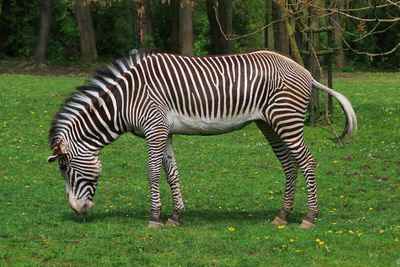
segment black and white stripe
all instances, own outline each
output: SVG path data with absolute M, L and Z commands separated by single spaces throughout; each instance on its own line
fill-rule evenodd
M 172 134 L 214 135 L 224 133 L 240 129 L 254 121 L 269 141 L 276 155 L 281 162 L 287 179 L 282 211 L 278 216 L 283 223 L 293 208 L 293 197 L 298 168 L 300 168 L 307 182 L 308 204 L 308 214 L 306 220 L 312 224 L 318 213 L 315 180 L 315 161 L 304 143 L 303 136 L 304 117 L 309 101 L 312 86 L 329 93 L 336 97 L 345 111 L 347 122 L 343 137 L 351 135 L 357 124 L 355 115 L 350 103 L 344 96 L 316 82 L 306 70 L 290 59 L 274 52 L 264 50 L 234 55 L 199 57 L 187 57 L 169 54 L 133 52 L 127 58 L 114 62 L 101 71 L 69 99 L 55 118 L 50 134 L 51 147 L 56 148 L 61 139 L 67 144 L 69 157 L 73 160 L 84 154 L 98 153 L 101 148 L 112 142 L 123 133 L 129 131 L 147 140 L 149 154 L 148 177 L 150 185 L 152 220 L 157 222 L 161 209 L 159 190 L 159 180 L 162 164 L 167 175 L 174 199 L 174 215 L 172 219 L 177 222 L 184 208 L 179 187 L 179 176 L 172 145 Z M 85 176 L 90 176 L 90 163 L 72 167 L 79 169 Z M 90 191 L 84 185 L 74 189 L 78 195 L 82 195 L 82 190 Z

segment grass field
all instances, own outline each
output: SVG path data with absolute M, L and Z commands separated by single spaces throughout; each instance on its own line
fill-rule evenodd
M 174 141 L 186 211 L 182 218 L 183 226 L 160 229 L 147 229 L 150 206 L 148 184 L 146 177 L 147 156 L 145 141 L 126 134 L 102 151 L 103 172 L 94 200 L 96 205 L 90 214 L 83 217 L 76 215 L 68 206 L 65 193 L 65 184 L 56 165 L 47 163 L 46 159 L 51 153 L 48 146 L 47 135 L 52 118 L 67 95 L 84 82 L 84 78 L 68 77 L 52 77 L 0 74 L 0 265 L 81 265 L 224 266 L 320 265 L 337 266 L 400 266 L 400 73 L 358 73 L 338 78 L 334 82 L 334 88 L 348 97 L 354 106 L 359 122 L 358 133 L 351 143 L 342 148 L 330 140 L 331 134 L 320 128 L 305 126 L 305 139 L 317 162 L 317 179 L 320 213 L 316 228 L 303 230 L 298 227 L 306 211 L 305 181 L 299 174 L 294 214 L 289 217 L 289 225 L 278 227 L 270 223 L 280 210 L 284 187 L 284 176 L 280 166 L 266 141 L 254 125 L 234 133 L 211 137 L 175 136 Z M 164 178 L 161 183 L 164 221 L 172 210 L 172 202 L 169 188 Z M 344 115 L 336 105 L 332 119 L 338 133 L 343 128 Z

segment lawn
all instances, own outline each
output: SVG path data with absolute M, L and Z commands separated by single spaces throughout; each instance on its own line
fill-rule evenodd
M 231 266 L 281 265 L 300 266 L 308 265 L 351 266 L 398 266 L 400 260 L 400 73 L 357 73 L 346 76 L 340 75 L 334 80 L 334 88 L 348 97 L 354 107 L 359 123 L 357 135 L 344 148 L 329 139 L 332 135 L 321 128 L 326 126 L 305 128 L 305 139 L 317 162 L 317 180 L 320 214 L 315 228 L 305 230 L 298 228 L 306 210 L 305 181 L 299 174 L 294 214 L 289 217 L 289 224 L 283 228 L 270 224 L 280 209 L 285 183 L 283 171 L 266 141 L 254 125 L 233 133 L 211 137 L 175 136 L 174 142 L 186 212 L 182 217 L 183 226 L 158 229 L 147 228 L 150 205 L 148 183 L 146 177 L 147 157 L 145 141 L 126 134 L 102 151 L 103 172 L 94 200 L 96 204 L 89 216 L 78 216 L 68 206 L 65 191 L 65 184 L 56 164 L 47 163 L 46 159 L 50 154 L 47 135 L 52 118 L 74 87 L 83 83 L 85 78 L 0 74 L 0 265 L 84 265 Z M 164 222 L 172 209 L 170 190 L 163 176 L 161 187 Z M 334 114 L 331 118 L 338 133 L 343 129 L 344 115 L 334 101 Z

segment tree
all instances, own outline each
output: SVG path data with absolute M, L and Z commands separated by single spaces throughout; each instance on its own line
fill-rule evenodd
M 264 44 L 265 47 L 270 49 L 273 50 L 275 49 L 274 30 L 274 28 L 272 27 L 266 27 L 264 31 L 265 31 L 265 35 Z M 266 25 L 270 25 L 273 21 L 273 8 L 272 10 L 273 1 L 271 0 L 266 0 L 266 22 L 265 20 Z
M 336 70 L 340 70 L 346 65 L 346 61 L 343 48 L 342 35 L 342 19 L 339 13 L 335 11 L 332 15 L 331 19 L 331 23 L 333 27 L 334 32 L 334 36 L 338 50 L 338 52 L 336 55 Z M 332 0 L 334 8 L 339 9 L 341 6 L 341 1 L 339 0 Z
M 232 26 L 232 0 L 219 0 L 219 11 L 221 28 L 224 35 L 220 34 L 221 52 L 225 54 L 230 54 L 234 52 L 233 45 L 233 41 L 230 39 L 232 36 L 233 31 Z
M 221 45 L 220 40 L 220 35 L 221 35 L 218 24 L 216 11 L 215 6 L 215 1 L 213 0 L 206 0 L 206 2 L 207 14 L 210 27 L 211 43 L 211 53 L 214 54 L 221 54 L 221 50 L 220 45 Z
M 9 51 L 5 51 L 6 49 L 4 45 L 8 38 L 11 32 L 10 31 L 10 27 L 9 18 L 11 10 L 11 0 L 2 0 L 1 6 L 0 25 L 0 33 L 1 31 L 0 38 L 0 51 L 8 53 L 7 52 Z
M 139 11 L 140 15 L 140 33 L 141 47 L 144 48 L 151 48 L 153 45 L 154 36 L 153 35 L 153 24 L 152 15 L 151 11 L 150 0 L 140 0 L 139 3 L 140 3 L 140 7 Z
M 40 27 L 37 41 L 33 57 L 34 61 L 39 64 L 45 64 L 46 62 L 46 57 L 47 43 L 50 29 L 51 9 L 51 0 L 40 0 L 40 16 L 41 18 L 40 23 Z
M 288 55 L 289 53 L 289 45 L 285 23 L 281 20 L 282 16 L 282 15 L 281 11 L 283 7 L 281 7 L 274 2 L 273 7 L 272 5 L 273 13 L 273 17 L 274 21 L 279 21 L 273 25 L 274 29 L 274 39 L 275 43 L 274 45 L 275 49 L 283 54 Z
M 94 63 L 97 59 L 97 52 L 94 31 L 90 9 L 90 3 L 86 0 L 75 0 L 75 8 L 77 24 L 79 28 L 80 34 L 80 43 L 81 55 L 82 59 L 88 63 Z
M 232 24 L 232 10 L 233 12 L 232 0 L 206 0 L 207 14 L 209 22 L 210 27 L 211 39 L 211 52 L 214 54 L 229 54 L 234 52 L 233 40 L 231 39 L 233 31 Z
M 171 8 L 171 21 L 172 19 L 171 28 L 171 52 L 177 54 L 180 52 L 180 4 L 180 0 L 171 0 L 170 4 Z
M 181 47 L 181 54 L 187 56 L 193 56 L 194 54 L 193 41 L 193 9 L 194 1 L 192 0 L 182 0 L 182 13 L 181 42 L 182 40 Z

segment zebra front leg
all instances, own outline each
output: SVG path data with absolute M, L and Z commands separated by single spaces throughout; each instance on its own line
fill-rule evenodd
M 153 228 L 159 228 L 163 227 L 163 223 L 160 220 L 161 207 L 160 192 L 159 182 L 160 178 L 161 170 L 161 165 L 164 152 L 166 144 L 166 140 L 168 135 L 168 129 L 157 127 L 157 129 L 153 129 L 146 137 L 149 155 L 148 168 L 148 180 L 150 185 L 151 205 L 151 215 L 148 227 Z
M 168 183 L 170 186 L 172 193 L 173 200 L 174 204 L 173 214 L 168 220 L 166 224 L 171 226 L 175 225 L 178 226 L 182 223 L 180 221 L 180 217 L 184 212 L 184 205 L 180 189 L 179 180 L 179 174 L 174 153 L 172 142 L 172 136 L 169 136 L 166 143 L 166 147 L 164 152 L 163 163 L 164 168 L 166 175 Z

